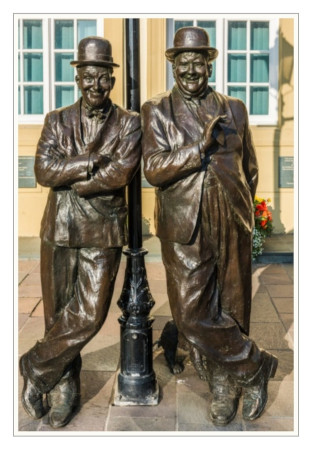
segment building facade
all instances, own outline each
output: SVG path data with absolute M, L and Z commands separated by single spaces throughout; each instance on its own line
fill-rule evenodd
M 296 92 L 294 75 L 296 50 L 295 40 L 296 30 L 296 17 L 272 15 L 200 15 L 196 17 L 183 16 L 159 18 L 140 17 L 141 103 L 173 86 L 171 67 L 164 57 L 165 50 L 172 45 L 174 33 L 180 27 L 190 25 L 203 26 L 209 33 L 212 45 L 219 49 L 219 56 L 214 63 L 210 85 L 218 91 L 242 99 L 247 107 L 259 164 L 260 175 L 257 196 L 270 200 L 275 233 L 292 233 L 294 229 L 294 174 L 296 121 L 294 116 Z M 15 15 L 15 84 L 17 91 L 15 108 L 16 114 L 17 139 L 15 148 L 18 164 L 18 237 L 39 237 L 40 224 L 49 190 L 36 183 L 33 171 L 34 158 L 45 115 L 50 110 L 71 104 L 80 97 L 74 78 L 74 70 L 68 62 L 76 58 L 78 41 L 84 37 L 92 35 L 104 36 L 112 42 L 114 60 L 122 66 L 115 70 L 116 84 L 112 92 L 112 100 L 121 106 L 125 106 L 124 45 L 124 18 L 86 15 L 81 16 L 60 15 Z M 154 189 L 142 177 L 142 190 L 143 234 L 154 234 Z

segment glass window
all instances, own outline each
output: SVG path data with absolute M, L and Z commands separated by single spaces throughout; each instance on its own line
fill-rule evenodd
M 88 36 L 103 36 L 104 17 L 99 18 L 66 18 L 66 17 L 34 19 L 22 15 L 16 19 L 17 33 L 17 61 L 18 99 L 17 104 L 20 121 L 24 123 L 42 123 L 44 114 L 51 110 L 73 104 L 81 95 L 75 81 L 75 69 L 69 63 L 77 57 L 79 41 Z
M 78 99 L 78 92 L 75 80 L 75 69 L 70 65 L 70 61 L 74 60 L 77 55 L 78 42 L 85 37 L 97 34 L 97 20 L 55 20 L 54 25 L 54 40 L 53 44 L 54 62 L 54 78 L 53 82 L 54 86 L 53 95 L 53 108 L 57 108 L 67 106 L 71 104 Z
M 227 93 L 244 101 L 249 111 L 250 115 L 269 115 L 269 80 L 270 76 L 269 69 L 269 22 L 251 21 L 228 21 L 227 31 L 228 33 L 228 60 L 227 83 Z M 239 85 L 232 84 L 237 82 Z M 242 97 L 243 90 L 245 92 Z
M 74 21 L 72 20 L 55 20 L 55 49 L 73 49 L 74 47 Z
M 97 24 L 95 20 L 78 20 L 77 23 L 78 32 L 77 39 L 77 43 L 79 43 L 79 41 L 85 37 L 89 36 L 93 36 L 97 35 Z
M 44 60 L 43 47 L 43 29 L 42 20 L 19 20 L 18 25 L 18 104 L 19 114 L 26 115 L 33 115 L 42 114 L 44 110 L 43 85 L 44 78 L 43 71 Z
M 42 21 L 40 20 L 24 20 L 23 23 L 23 49 L 42 49 L 43 47 L 42 25 Z

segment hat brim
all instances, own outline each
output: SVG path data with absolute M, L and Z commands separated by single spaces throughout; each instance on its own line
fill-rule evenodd
M 119 67 L 121 66 L 117 64 L 109 61 L 103 61 L 95 60 L 97 61 L 91 60 L 87 60 L 89 61 L 71 61 L 70 64 L 75 67 L 93 66 L 108 67 Z
M 204 46 L 200 46 L 196 47 L 175 47 L 167 49 L 165 53 L 166 57 L 170 62 L 174 62 L 175 57 L 180 53 L 185 52 L 204 52 L 208 54 L 209 60 L 210 61 L 212 61 L 216 59 L 219 53 L 219 52 L 216 48 Z

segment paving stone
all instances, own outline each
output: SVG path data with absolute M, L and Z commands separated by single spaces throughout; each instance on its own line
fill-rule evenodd
M 116 337 L 105 336 L 102 341 L 96 340 L 97 341 L 92 340 L 85 346 L 81 352 L 82 358 L 83 368 L 84 370 L 107 371 L 115 371 L 118 366 L 120 354 L 120 345 L 119 338 L 116 342 Z
M 22 284 L 20 283 L 28 276 L 28 272 L 19 271 L 18 274 L 18 284 Z
M 284 327 L 281 323 L 256 323 L 252 322 L 250 332 L 250 336 L 257 344 L 257 345 L 268 350 L 272 349 L 289 349 L 289 345 L 286 339 L 285 340 L 286 334 Z
M 242 421 L 237 418 L 235 418 L 232 422 L 225 426 L 215 426 L 210 420 L 205 423 L 178 423 L 178 431 L 183 431 L 183 432 L 187 431 L 192 432 L 209 432 L 206 436 L 211 436 L 210 432 L 216 432 L 220 433 L 233 432 L 241 432 L 243 429 L 243 425 Z
M 44 317 L 44 309 L 43 302 L 42 298 L 41 298 L 34 309 L 31 314 L 32 317 Z
M 166 282 L 163 280 L 158 280 L 150 279 L 148 280 L 151 293 L 155 300 L 158 294 L 165 294 L 167 293 L 167 289 Z
M 271 297 L 274 298 L 272 297 L 278 298 L 278 297 L 282 298 L 286 297 L 293 298 L 294 293 L 293 286 L 292 284 L 287 285 L 283 285 L 282 284 L 278 285 L 266 285 L 266 287 Z
M 38 273 L 34 273 L 32 272 L 25 278 L 23 282 L 23 286 L 36 285 L 41 285 L 40 274 Z
M 280 321 L 277 313 L 268 294 L 266 293 L 257 293 L 252 301 L 251 310 L 251 316 L 250 318 L 251 322 L 278 322 Z
M 200 379 L 192 363 L 189 359 L 186 359 L 184 363 L 184 369 L 181 374 L 175 375 L 177 386 L 179 393 L 183 393 L 192 392 L 196 391 L 199 395 L 207 399 L 207 394 L 209 390 L 208 382 Z
M 146 269 L 148 282 L 150 279 L 165 281 L 166 277 L 164 265 L 160 262 L 160 263 L 155 262 L 153 263 L 146 263 Z
M 292 284 L 292 280 L 291 279 L 286 272 L 282 273 L 263 273 L 260 275 L 260 279 L 261 283 L 268 285 L 271 284 L 279 284 L 277 285 L 284 284 Z
M 22 283 L 19 287 L 18 292 L 19 298 L 25 298 L 34 297 L 41 298 L 42 296 L 42 294 L 41 285 L 27 285 L 22 282 Z
M 30 317 L 26 322 L 19 333 L 19 355 L 21 355 L 28 351 L 34 344 L 44 336 L 44 322 L 42 317 Z
M 171 312 L 170 306 L 167 298 L 166 297 L 166 301 L 161 304 L 163 305 L 158 306 L 158 304 L 156 303 L 151 312 L 152 315 L 157 316 L 167 316 L 172 317 Z M 171 319 L 173 318 L 169 318 Z
M 280 381 L 284 380 L 284 379 L 289 381 L 294 379 L 294 356 L 293 351 L 289 350 L 283 350 L 285 351 L 278 350 L 274 350 L 274 354 L 278 359 L 278 366 L 275 377 L 274 376 L 274 381 Z
M 107 407 L 110 405 L 110 401 L 112 394 L 113 383 L 116 375 L 114 371 L 91 371 L 82 369 L 80 378 L 81 380 L 81 406 L 83 407 L 89 404 L 96 404 L 104 406 L 102 407 Z
M 209 406 L 210 400 L 208 392 L 204 395 L 202 394 L 200 395 L 197 391 L 193 392 L 180 392 L 178 383 L 177 394 L 177 411 L 178 427 L 183 423 L 197 423 L 201 425 L 209 425 Z
M 294 279 L 294 269 L 293 264 L 286 264 L 283 266 L 288 275 L 293 282 Z
M 294 417 L 294 385 L 292 381 L 285 380 L 281 381 L 270 380 L 268 388 L 268 402 L 266 407 L 264 416 L 280 418 L 285 417 Z
M 39 304 L 40 300 L 38 297 L 27 297 L 23 298 L 19 298 L 19 302 L 18 307 L 20 313 L 26 314 L 30 315 L 31 313 L 36 307 Z
M 80 408 L 77 413 L 67 426 L 62 430 L 68 432 L 93 432 L 104 431 L 105 429 L 107 418 L 108 418 L 109 408 L 99 405 L 92 404 L 91 406 L 87 405 Z
M 280 317 L 282 322 L 287 332 L 294 324 L 294 318 L 293 314 L 290 314 L 280 313 Z
M 289 314 L 293 314 L 294 310 L 293 299 L 291 298 L 279 298 L 273 297 L 272 300 L 274 303 L 280 315 L 281 314 L 285 313 Z
M 294 429 L 294 419 L 292 418 L 284 417 L 280 418 L 261 416 L 260 418 L 254 421 L 244 421 L 243 425 L 244 427 L 244 431 L 263 432 L 292 432 Z
M 139 417 L 141 418 L 125 417 L 120 417 L 116 418 L 111 418 L 108 423 L 106 430 L 113 432 L 154 432 L 175 431 L 175 420 L 171 419 L 158 417 L 152 418 L 146 417 L 148 418 Z
M 36 259 L 28 259 L 22 260 L 24 259 L 19 259 L 18 264 L 18 268 L 19 272 L 24 272 L 28 273 L 33 272 L 33 270 L 39 266 L 40 266 L 40 261 Z
M 27 314 L 23 314 L 19 313 L 18 316 L 18 330 L 20 331 L 23 327 L 27 321 L 29 317 L 29 315 Z
M 263 272 L 262 273 L 268 274 L 273 273 L 278 273 L 282 274 L 286 271 L 285 267 L 288 265 L 292 266 L 292 264 L 285 264 L 274 263 L 270 264 L 257 264 L 259 269 L 260 268 L 265 269 L 261 271 Z

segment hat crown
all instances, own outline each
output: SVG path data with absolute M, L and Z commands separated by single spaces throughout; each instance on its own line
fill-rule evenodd
M 95 36 L 91 36 L 84 38 L 79 42 L 78 49 L 78 61 L 72 61 L 71 64 L 77 67 L 81 66 L 90 65 L 98 65 L 119 67 L 119 65 L 113 62 L 112 53 L 112 47 L 109 41 L 101 37 Z
M 210 47 L 210 42 L 208 33 L 202 28 L 198 27 L 184 27 L 177 30 L 174 39 L 174 47 L 179 48 L 184 48 L 186 47 L 192 49 L 192 47 L 196 48 L 201 47 Z
M 79 42 L 78 51 L 78 59 L 81 61 L 98 61 L 105 60 L 112 61 L 112 49 L 111 45 L 109 41 L 103 38 L 95 37 L 88 37 L 83 39 Z
M 177 30 L 175 34 L 174 41 L 174 46 L 166 50 L 165 54 L 167 59 L 172 63 L 177 55 L 182 52 L 203 52 L 208 55 L 209 60 L 212 61 L 216 59 L 218 55 L 218 50 L 210 46 L 210 42 L 209 35 L 203 27 L 184 27 Z

